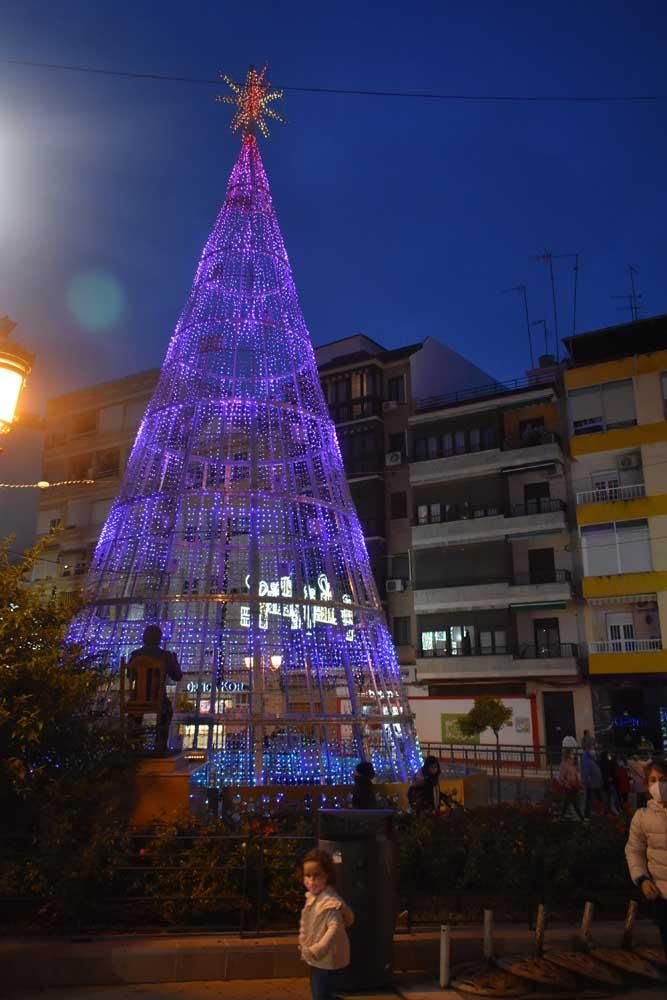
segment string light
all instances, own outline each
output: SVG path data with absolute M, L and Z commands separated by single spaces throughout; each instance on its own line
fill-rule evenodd
M 359 758 L 370 759 L 382 781 L 403 780 L 419 767 L 419 751 L 412 718 L 326 402 L 254 133 L 274 98 L 262 73 L 250 70 L 244 88 L 235 87 L 236 123 L 244 138 L 218 218 L 202 252 L 190 294 L 170 342 L 158 384 L 141 423 L 120 490 L 101 533 L 84 590 L 84 606 L 71 623 L 69 639 L 116 667 L 141 641 L 146 624 L 159 624 L 167 646 L 177 653 L 185 675 L 174 696 L 174 734 L 186 750 L 206 751 L 206 761 L 193 778 L 201 785 L 328 785 L 349 783 Z
M 232 131 L 241 131 L 244 136 L 254 135 L 256 127 L 264 137 L 268 137 L 269 130 L 264 120 L 265 116 L 283 124 L 287 121 L 269 105 L 283 96 L 282 90 L 271 90 L 268 81 L 265 82 L 265 75 L 268 68 L 266 64 L 258 73 L 253 66 L 248 69 L 244 86 L 238 84 L 225 74 L 220 74 L 221 78 L 233 90 L 233 95 L 220 95 L 215 99 L 220 102 L 235 105 L 237 109 L 230 126 Z

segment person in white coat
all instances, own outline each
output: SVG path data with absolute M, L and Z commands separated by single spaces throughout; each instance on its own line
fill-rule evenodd
M 646 781 L 649 797 L 646 807 L 638 809 L 633 817 L 625 850 L 630 876 L 647 900 L 654 904 L 655 919 L 660 932 L 664 951 L 667 957 L 667 761 L 655 759 L 646 766 Z
M 340 971 L 350 964 L 350 946 L 347 929 L 354 922 L 354 914 L 336 891 L 336 872 L 333 859 L 328 852 L 316 848 L 307 853 L 303 862 L 302 876 L 306 892 L 306 900 L 301 914 L 299 934 L 299 947 L 302 959 L 310 966 L 310 976 L 312 1000 L 335 1000 Z

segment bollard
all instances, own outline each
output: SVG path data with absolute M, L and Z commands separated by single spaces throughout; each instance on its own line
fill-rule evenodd
M 441 989 L 449 988 L 450 982 L 451 938 L 451 930 L 449 925 L 441 925 L 440 932 L 440 967 L 439 984 Z

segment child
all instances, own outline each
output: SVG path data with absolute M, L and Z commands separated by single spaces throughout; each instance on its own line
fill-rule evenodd
M 339 972 L 350 963 L 350 946 L 346 928 L 353 923 L 354 915 L 335 890 L 336 874 L 332 856 L 324 850 L 313 849 L 305 857 L 303 863 L 303 880 L 306 890 L 306 900 L 301 914 L 299 934 L 299 946 L 302 959 L 311 967 L 311 992 L 313 1000 L 334 1000 Z
M 656 921 L 661 935 L 663 948 L 667 957 L 667 761 L 655 759 L 646 766 L 646 781 L 650 798 L 646 807 L 637 810 L 633 816 L 625 852 L 631 878 L 640 889 L 645 898 L 654 903 Z

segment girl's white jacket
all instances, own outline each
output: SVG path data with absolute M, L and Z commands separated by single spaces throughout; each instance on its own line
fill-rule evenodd
M 333 888 L 327 887 L 317 895 L 307 892 L 305 903 L 301 915 L 299 933 L 299 945 L 301 956 L 309 965 L 322 969 L 343 969 L 350 963 L 350 945 L 346 928 L 353 924 L 354 918 L 352 911 Z
M 632 820 L 625 852 L 631 878 L 635 882 L 641 875 L 649 875 L 657 886 L 663 897 L 667 899 L 667 810 L 658 801 L 650 800 L 645 808 L 637 809 Z

